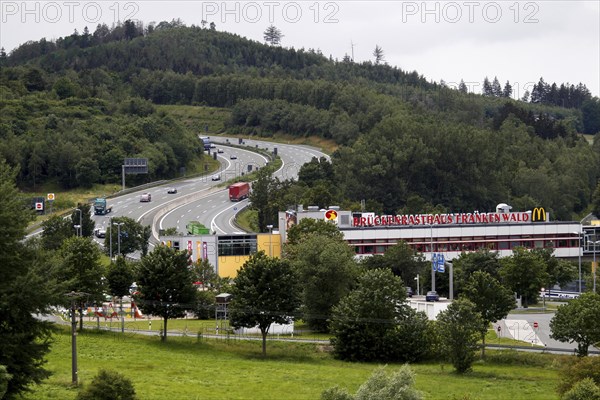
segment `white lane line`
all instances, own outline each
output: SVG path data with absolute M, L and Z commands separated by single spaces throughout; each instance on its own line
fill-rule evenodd
M 163 223 L 164 221 L 170 214 L 175 212 L 185 206 L 189 206 L 189 203 L 185 203 L 181 205 L 166 213 L 160 218 L 159 223 L 159 229 L 163 229 Z M 207 197 L 205 197 L 200 199 L 194 200 L 203 202 L 207 201 Z M 214 192 L 210 194 L 207 194 L 207 196 L 212 196 L 220 193 L 220 191 L 218 192 Z M 211 189 L 212 188 L 208 188 L 201 191 L 206 191 Z M 139 218 L 141 219 L 143 216 Z
M 240 203 L 234 203 L 234 204 L 224 209 L 215 215 L 212 219 L 210 225 L 211 226 L 211 230 L 219 230 L 222 234 L 227 233 L 221 229 L 216 225 L 215 221 L 218 217 L 218 216 L 232 208 L 239 206 Z M 216 229 L 212 229 L 213 227 Z

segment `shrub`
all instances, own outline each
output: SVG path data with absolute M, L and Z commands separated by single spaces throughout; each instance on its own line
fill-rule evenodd
M 566 392 L 562 398 L 562 400 L 600 400 L 600 387 L 590 378 L 586 378 L 576 383 L 568 392 Z
M 79 393 L 75 400 L 136 400 L 135 390 L 131 381 L 118 372 L 105 370 L 101 370 L 94 378 L 89 386 L 79 392 Z
M 586 378 L 592 379 L 596 385 L 600 385 L 600 357 L 585 357 L 583 358 L 578 358 L 573 362 L 567 365 L 561 373 L 562 378 L 557 390 L 560 395 L 566 393 L 580 381 Z
M 360 386 L 355 396 L 350 394 L 345 390 L 338 387 L 331 388 L 324 391 L 321 396 L 321 400 L 418 400 L 422 399 L 422 393 L 414 389 L 415 379 L 414 373 L 408 365 L 405 365 L 397 371 L 391 374 L 387 374 L 384 367 L 377 368 L 368 380 Z

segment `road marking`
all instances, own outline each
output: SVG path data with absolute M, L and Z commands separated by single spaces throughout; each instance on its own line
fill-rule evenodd
M 221 233 L 225 234 L 226 232 L 221 229 L 216 225 L 215 220 L 216 220 L 218 216 L 232 208 L 236 207 L 241 203 L 235 203 L 232 205 L 224 209 L 215 215 L 212 219 L 210 225 L 212 229 L 213 225 L 215 229 L 220 231 Z

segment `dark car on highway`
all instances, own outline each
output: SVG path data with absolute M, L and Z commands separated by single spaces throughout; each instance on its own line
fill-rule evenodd
M 437 292 L 435 291 L 428 291 L 425 298 L 427 302 L 432 301 L 439 301 L 439 296 Z

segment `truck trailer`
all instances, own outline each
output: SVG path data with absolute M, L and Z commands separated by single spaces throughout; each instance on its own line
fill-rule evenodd
M 246 182 L 239 182 L 232 184 L 229 188 L 229 197 L 230 201 L 239 201 L 248 198 L 250 190 L 250 184 Z
M 204 235 L 209 234 L 209 230 L 206 226 L 201 223 L 197 221 L 189 221 L 186 227 L 188 234 L 193 235 Z
M 96 198 L 94 202 L 94 214 L 97 215 L 104 215 L 110 213 L 112 210 L 112 206 L 107 205 L 107 201 L 106 198 Z

